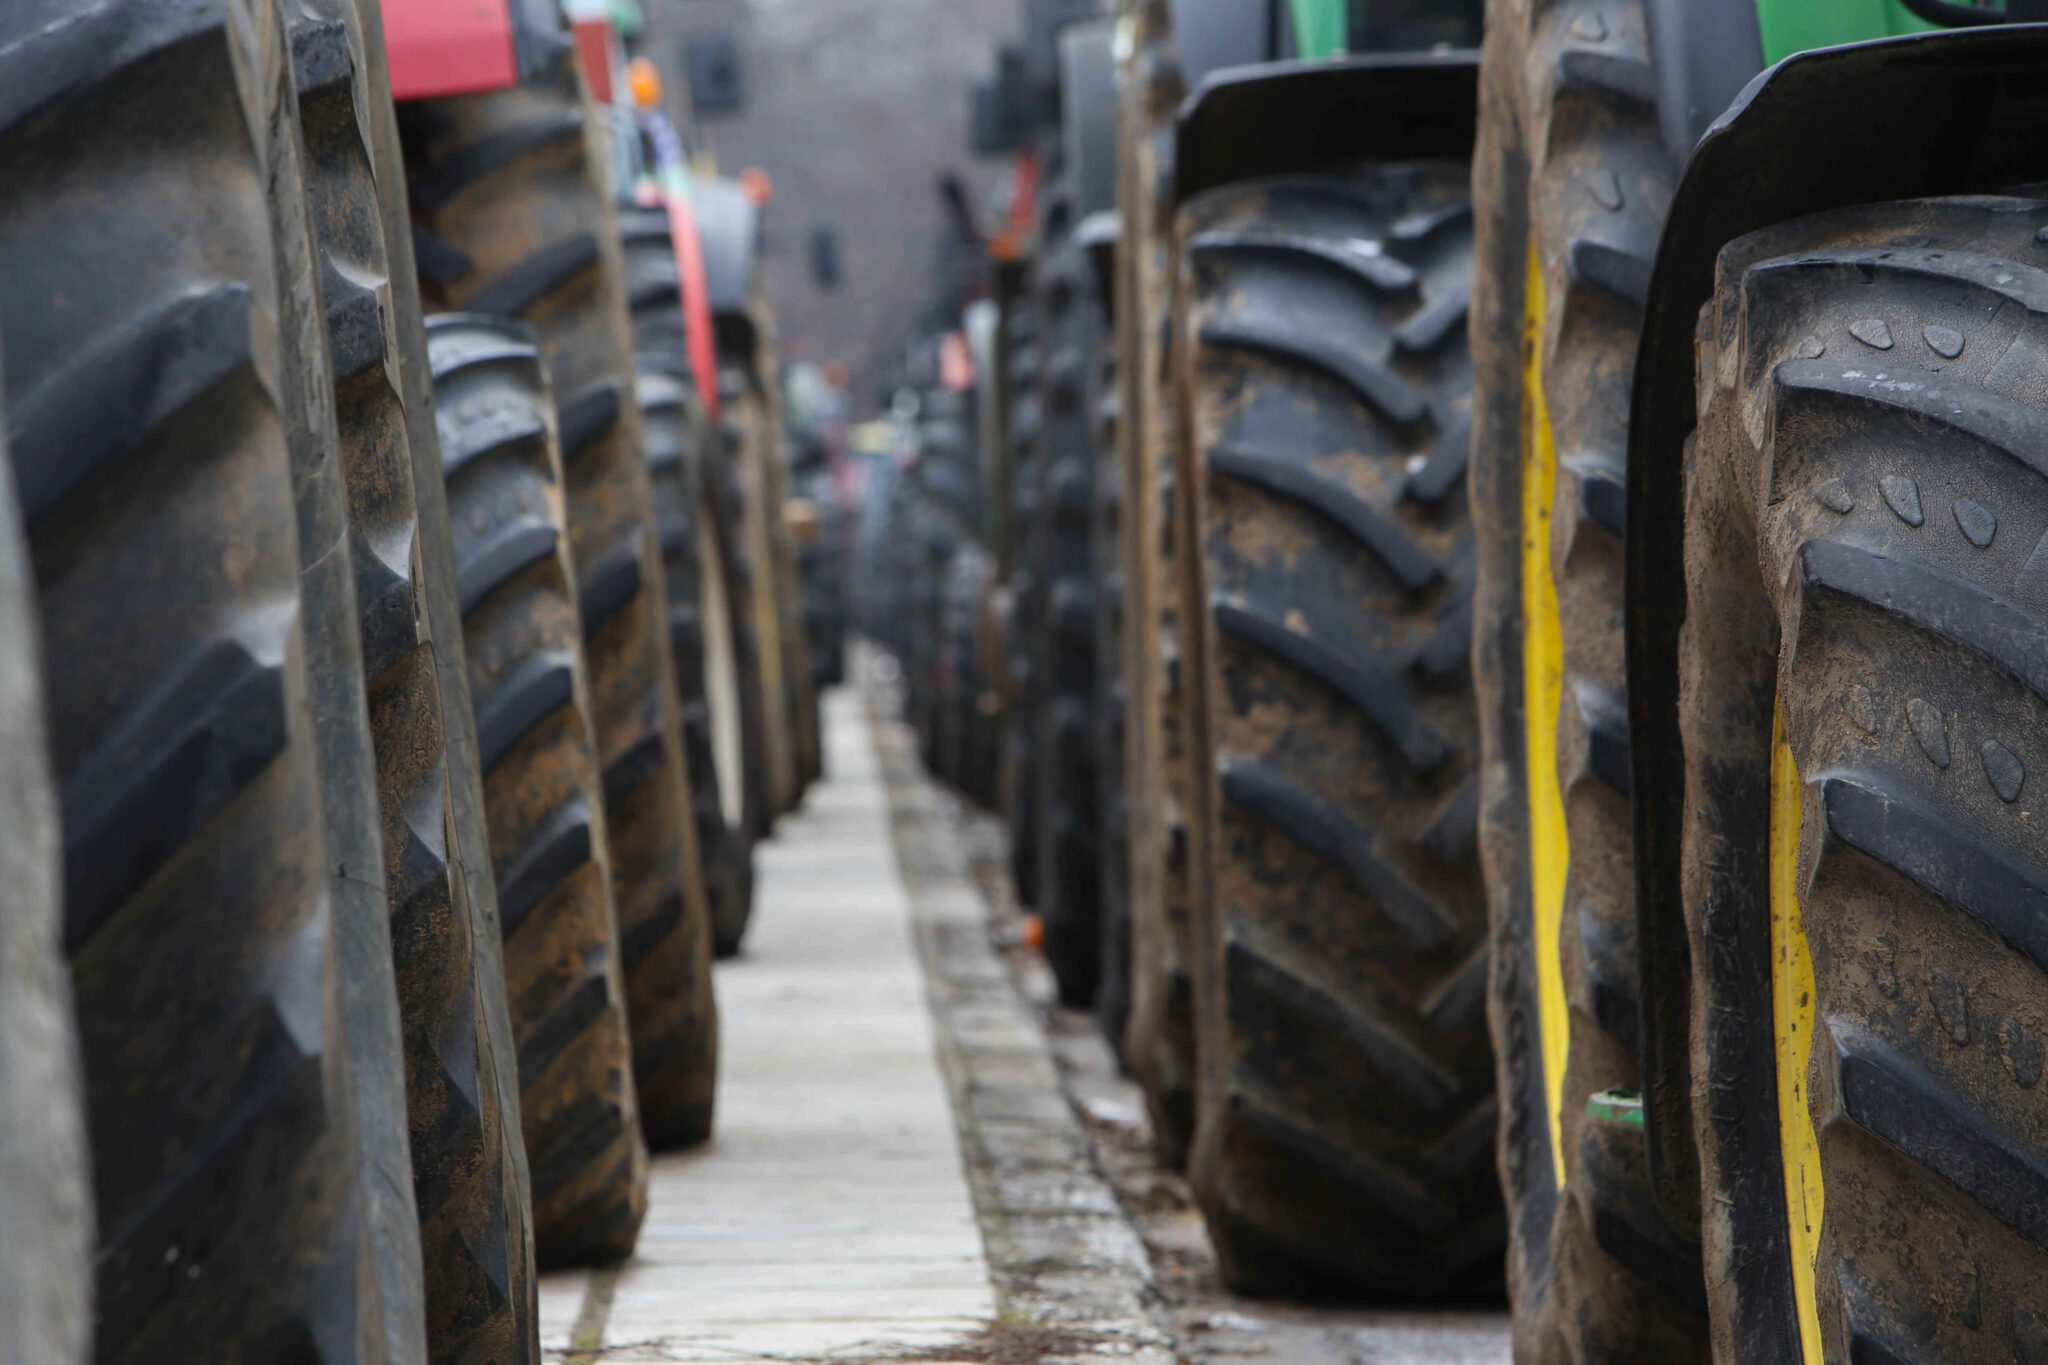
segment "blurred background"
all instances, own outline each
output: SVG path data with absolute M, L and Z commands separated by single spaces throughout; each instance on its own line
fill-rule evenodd
M 987 76 L 993 50 L 1019 26 L 1016 0 L 643 0 L 641 52 L 660 66 L 672 118 L 690 121 L 727 174 L 758 167 L 772 180 L 773 198 L 765 226 L 765 277 L 790 360 L 841 361 L 849 372 L 854 417 L 879 409 L 905 342 L 931 306 L 934 267 L 957 239 L 960 224 L 944 193 L 949 182 L 965 192 L 954 201 L 981 219 L 995 212 L 1004 167 L 971 155 L 968 124 L 972 87 Z

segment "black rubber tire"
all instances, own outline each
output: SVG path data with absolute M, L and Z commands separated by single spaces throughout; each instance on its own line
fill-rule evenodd
M 1504 1225 L 1493 1161 L 1493 1065 L 1485 1025 L 1486 924 L 1473 841 L 1476 733 L 1468 676 L 1471 551 L 1462 487 L 1435 476 L 1447 461 L 1462 465 L 1471 376 L 1462 330 L 1471 261 L 1466 164 L 1437 162 L 1224 186 L 1181 209 L 1182 397 L 1201 530 L 1209 771 L 1206 932 L 1197 1011 L 1203 1072 L 1191 1173 L 1226 1283 L 1243 1292 L 1364 1292 L 1385 1296 L 1453 1296 L 1498 1286 Z
M 1791 1359 L 1804 1359 L 1843 1361 L 2031 1360 L 2048 1348 L 2047 1122 L 2039 1099 L 2048 953 L 2038 906 L 2048 886 L 2048 859 L 2029 816 L 2032 775 L 2046 770 L 2048 608 L 2038 550 L 2048 506 L 2040 454 L 2048 426 L 2039 359 L 2048 341 L 2048 202 L 1984 197 L 1868 206 L 1818 215 L 1747 236 L 1722 249 L 1714 303 L 1702 314 L 1697 385 L 1703 413 L 1688 463 L 1684 552 L 1687 589 L 1679 657 L 1686 791 L 1682 896 L 1690 946 L 1706 1281 L 1719 1359 Z
M 764 400 L 745 369 L 723 361 L 721 388 L 726 444 L 728 448 L 750 629 L 759 681 L 758 708 L 764 762 L 762 838 L 767 836 L 773 821 L 794 808 L 800 794 L 798 744 L 787 676 L 790 663 L 784 637 L 771 513 L 780 516 L 773 501 L 769 467 L 769 434 Z
M 92 1188 L 70 981 L 63 957 L 62 853 L 58 794 L 52 780 L 44 725 L 43 666 L 38 636 L 36 595 L 19 519 L 4 422 L 0 422 L 0 885 L 8 889 L 0 904 L 0 1224 L 36 1231 L 0 1261 L 0 1319 L 12 1325 L 0 1341 L 0 1365 L 83 1365 L 89 1355 L 91 1314 Z
M 757 799 L 747 788 L 740 696 L 749 683 L 734 645 L 737 611 L 726 589 L 732 577 L 727 568 L 731 527 L 719 525 L 723 502 L 706 483 L 718 436 L 680 377 L 642 368 L 635 382 L 647 445 L 669 606 L 669 639 L 682 697 L 682 720 L 699 846 L 703 850 L 715 953 L 723 958 L 738 953 L 751 917 L 754 884 L 753 835 L 749 801 Z
M 1169 398 L 1173 263 L 1172 128 L 1184 90 L 1173 47 L 1170 6 L 1163 0 L 1147 0 L 1135 8 L 1133 37 L 1120 82 L 1119 289 L 1117 308 L 1122 394 L 1120 429 L 1124 483 L 1128 834 L 1131 910 L 1131 1010 L 1124 1047 L 1133 1074 L 1144 1091 L 1156 1155 L 1170 1169 L 1184 1168 L 1193 1135 L 1196 1079 L 1195 1032 L 1194 848 L 1203 826 L 1192 819 L 1199 785 L 1194 763 L 1199 669 L 1182 666 L 1184 633 L 1192 637 L 1196 605 L 1185 547 L 1193 542 L 1187 482 L 1176 478 L 1177 413 Z
M 760 826 L 759 735 L 747 732 L 743 695 L 759 684 L 738 644 L 745 622 L 728 589 L 737 576 L 732 562 L 735 533 L 721 450 L 723 435 L 712 428 L 692 389 L 680 279 L 671 226 L 666 209 L 620 208 L 622 246 L 634 340 L 636 383 L 655 502 L 670 613 L 669 637 L 678 682 L 683 737 L 711 917 L 714 953 L 722 957 L 737 953 L 752 910 L 754 833 Z
M 691 373 L 680 273 L 667 209 L 621 204 L 618 209 L 624 274 L 635 356 L 640 369 L 684 377 Z
M 792 809 L 822 774 L 822 735 L 795 540 L 790 523 L 792 475 L 780 346 L 764 283 L 757 281 L 752 303 L 760 349 L 755 364 L 763 405 L 769 526 L 776 575 L 778 616 L 786 661 L 785 695 L 795 747 L 795 786 Z
M 446 306 L 531 320 L 556 393 L 571 535 L 598 751 L 604 772 L 605 818 L 643 1132 L 654 1149 L 703 1141 L 711 1132 L 717 1058 L 709 914 L 689 790 L 649 474 L 632 382 L 631 337 L 617 222 L 608 192 L 603 136 L 570 46 L 564 45 L 546 71 L 520 88 L 420 102 L 404 111 L 413 206 L 418 227 L 467 265 L 431 283 L 429 299 Z
M 12 458 L 40 596 L 50 752 L 64 807 L 65 935 L 79 1020 L 98 1220 L 96 1357 L 107 1362 L 184 1358 L 198 1340 L 252 1359 L 314 1354 L 365 1361 L 423 1355 L 418 1233 L 406 1155 L 403 1063 L 384 902 L 374 772 L 344 540 L 346 509 L 299 160 L 285 28 L 273 0 L 236 0 L 205 7 L 39 0 L 0 16 L 0 244 L 21 269 L 0 272 L 0 317 L 7 321 Z
M 1517 1361 L 1582 1365 L 1705 1360 L 1708 1342 L 1696 1244 L 1667 1226 L 1652 1195 L 1644 1131 L 1588 1116 L 1594 1095 L 1642 1091 L 1626 698 L 1622 660 L 1622 497 L 1630 392 L 1644 290 L 1671 189 L 1640 0 L 1507 1 L 1488 9 L 1475 198 L 1473 519 L 1479 552 L 1475 657 L 1483 754 L 1479 833 L 1493 928 L 1492 1016 L 1503 1114 L 1500 1161 L 1510 1216 L 1509 1277 Z M 1540 408 L 1525 392 L 1532 366 L 1541 383 Z
M 1032 738 L 1037 750 L 1037 909 L 1044 924 L 1044 952 L 1064 1005 L 1089 1009 L 1095 1002 L 1102 965 L 1101 878 L 1095 719 L 1097 586 L 1092 566 L 1093 476 L 1090 369 L 1107 324 L 1089 261 L 1072 237 L 1066 195 L 1056 186 L 1048 200 L 1045 246 L 1034 271 L 1034 313 L 1045 355 L 1038 391 L 1044 408 L 1035 465 L 1039 497 L 1024 547 L 1040 594 L 1032 673 L 1037 694 Z
M 602 787 L 575 596 L 552 398 L 531 332 L 523 326 L 473 314 L 428 318 L 427 331 L 492 852 L 540 1262 L 547 1265 L 611 1259 L 630 1253 L 646 1206 L 647 1161 L 630 1067 L 630 1037 L 602 809 Z
M 1130 813 L 1126 782 L 1128 692 L 1125 677 L 1124 644 L 1126 633 L 1125 516 L 1119 426 L 1122 393 L 1117 361 L 1119 333 L 1106 327 L 1091 358 L 1088 409 L 1090 415 L 1092 517 L 1090 555 L 1097 607 L 1094 617 L 1094 720 L 1092 740 L 1097 762 L 1096 810 L 1100 821 L 1098 844 L 1100 975 L 1096 1001 L 1097 1023 L 1124 1071 L 1130 1070 L 1125 1041 L 1131 1003 Z
M 1008 537 L 1012 558 L 1006 583 L 1003 792 L 1001 807 L 1007 828 L 1010 880 L 1021 905 L 1036 909 L 1040 899 L 1038 838 L 1039 752 L 1037 733 L 1036 639 L 1042 615 L 1042 589 L 1026 551 L 1039 510 L 1038 471 L 1039 434 L 1042 418 L 1037 327 L 1028 291 L 1015 297 L 1004 317 L 1006 406 L 1004 438 L 1009 448 L 1010 495 Z
M 429 476 L 440 485 L 438 443 L 425 392 L 401 393 L 398 376 L 429 372 L 416 285 L 409 262 L 397 273 L 384 244 L 408 224 L 380 30 L 367 36 L 353 0 L 291 0 L 291 31 L 306 169 L 349 502 L 349 535 L 377 776 L 385 876 L 406 1063 L 408 1128 L 425 1280 L 428 1357 L 441 1363 L 525 1359 L 538 1352 L 530 1198 L 510 1056 L 510 1032 L 493 896 L 476 908 L 461 866 L 463 843 L 474 843 L 472 858 L 489 856 L 479 808 L 473 824 L 455 824 L 444 717 L 443 661 L 431 619 L 424 538 L 448 539 L 444 508 L 434 526 L 415 503 L 413 439 L 433 443 Z M 374 168 L 361 130 L 374 119 L 382 165 Z M 459 615 L 445 620 L 460 668 Z M 457 680 L 459 702 L 469 706 L 466 681 Z

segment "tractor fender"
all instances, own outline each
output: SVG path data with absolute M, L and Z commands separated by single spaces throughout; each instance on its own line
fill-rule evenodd
M 736 180 L 728 177 L 698 177 L 691 182 L 690 199 L 695 216 L 701 248 L 707 302 L 723 352 L 751 354 L 754 323 L 752 309 L 760 242 L 761 210 Z
M 509 88 L 547 71 L 569 43 L 561 14 L 553 0 L 468 0 L 460 4 L 444 0 L 382 0 L 385 40 L 394 101 L 404 101 Z
M 1785 59 L 1752 79 L 1694 148 L 1678 183 L 1649 280 L 1634 376 L 1627 461 L 1625 625 L 1647 1123 L 1653 1176 L 1660 1201 L 1675 1219 L 1697 1216 L 1698 1189 L 1687 1185 L 1693 1085 L 1687 1051 L 1689 952 L 1680 899 L 1683 762 L 1678 725 L 1678 646 L 1684 614 L 1682 470 L 1683 446 L 1696 424 L 1693 341 L 1698 314 L 1713 290 L 1716 259 L 1722 245 L 1765 226 L 1852 204 L 1987 192 L 2048 179 L 2048 25 L 2013 25 L 1929 33 L 1809 51 Z
M 1231 0 L 1226 4 L 1215 0 L 1170 0 L 1171 30 L 1181 72 L 1190 89 L 1202 83 L 1211 72 L 1270 62 L 1281 54 L 1274 50 L 1275 10 L 1270 0 Z
M 1060 34 L 1061 135 L 1065 178 L 1070 194 L 1070 213 L 1076 222 L 1102 211 L 1114 210 L 1116 204 L 1118 104 L 1115 62 L 1112 50 L 1113 20 L 1104 19 L 1069 25 Z
M 1252 177 L 1306 171 L 1348 161 L 1470 157 L 1476 135 L 1478 54 L 1470 49 L 1441 52 L 1395 52 L 1321 61 L 1293 61 L 1223 68 L 1209 72 L 1183 103 L 1177 119 L 1174 156 L 1175 200 L 1180 203 L 1210 188 Z

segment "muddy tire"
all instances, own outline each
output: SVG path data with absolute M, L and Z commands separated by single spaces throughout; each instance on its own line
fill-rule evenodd
M 754 883 L 753 846 L 741 697 L 747 683 L 735 641 L 735 606 L 730 595 L 727 547 L 733 528 L 723 522 L 724 508 L 707 476 L 718 438 L 682 378 L 642 368 L 636 380 L 664 562 L 670 619 L 669 638 L 682 697 L 682 719 L 699 845 L 703 849 L 715 953 L 726 957 L 738 952 L 751 916 Z
M 1106 324 L 1087 256 L 1058 224 L 1067 208 L 1056 189 L 1046 231 L 1050 239 L 1036 266 L 1034 314 L 1045 350 L 1039 390 L 1043 415 L 1035 463 L 1039 498 L 1024 547 L 1040 594 L 1032 673 L 1037 696 L 1032 738 L 1037 748 L 1037 909 L 1043 920 L 1045 952 L 1064 1004 L 1085 1009 L 1094 1003 L 1102 967 L 1100 840 L 1097 805 L 1095 617 L 1100 604 L 1092 567 L 1093 477 L 1090 369 Z
M 1491 1004 L 1503 1115 L 1501 1161 L 1512 1226 L 1509 1268 L 1517 1359 L 1536 1362 L 1700 1361 L 1707 1354 L 1697 1247 L 1667 1226 L 1652 1196 L 1643 1130 L 1588 1116 L 1595 1095 L 1642 1091 L 1622 628 L 1622 496 L 1630 388 L 1644 290 L 1671 188 L 1640 3 L 1535 5 L 1522 0 L 1491 7 L 1484 53 L 1475 212 L 1473 517 L 1479 553 L 1475 656 L 1484 758 L 1479 826 L 1496 954 Z
M 1105 329 L 1091 358 L 1088 409 L 1090 415 L 1092 512 L 1090 557 L 1098 597 L 1094 623 L 1095 696 L 1093 741 L 1097 760 L 1098 861 L 1101 970 L 1096 1002 L 1097 1023 L 1126 1071 L 1126 1034 L 1131 1004 L 1130 819 L 1126 769 L 1128 696 L 1123 649 L 1126 632 L 1125 518 L 1119 430 L 1121 391 L 1117 359 L 1117 332 Z
M 1186 481 L 1176 479 L 1174 454 L 1178 415 L 1169 399 L 1173 259 L 1170 129 L 1183 92 L 1165 0 L 1149 0 L 1135 10 L 1136 30 L 1120 88 L 1120 220 L 1118 325 L 1122 401 L 1119 431 L 1123 481 L 1127 773 L 1131 915 L 1131 1012 L 1124 1043 L 1128 1063 L 1145 1094 L 1156 1153 L 1165 1166 L 1182 1168 L 1192 1141 L 1195 1109 L 1194 845 L 1201 823 L 1191 820 L 1197 789 L 1191 730 L 1201 709 L 1191 701 L 1200 670 L 1182 666 L 1184 628 L 1191 632 L 1195 609 L 1184 546 L 1191 542 Z
M 49 744 L 64 820 L 65 938 L 79 1023 L 98 1220 L 96 1356 L 105 1361 L 181 1358 L 198 1339 L 269 1358 L 313 1352 L 316 1331 L 340 1360 L 421 1355 L 419 1243 L 406 1151 L 404 1078 L 353 593 L 344 552 L 346 509 L 296 134 L 286 29 L 269 0 L 197 8 L 43 0 L 0 17 L 0 244 L 31 269 L 0 273 L 0 314 L 7 322 L 10 442 L 40 606 Z
M 750 650 L 741 650 L 745 618 L 730 590 L 738 575 L 732 559 L 736 535 L 719 432 L 710 425 L 691 385 L 679 274 L 667 211 L 624 207 L 621 211 L 621 234 L 634 340 L 636 385 L 655 501 L 670 612 L 669 638 L 679 689 L 684 744 L 717 956 L 736 954 L 752 911 L 754 831 L 760 827 L 760 718 L 748 729 L 745 691 L 757 686 Z
M 0 1319 L 15 1325 L 0 1344 L 3 1365 L 83 1365 L 89 1355 L 91 1311 L 92 1190 L 71 988 L 63 957 L 62 855 L 58 796 L 50 770 L 44 722 L 43 678 L 35 590 L 17 513 L 14 476 L 0 422 L 0 883 L 9 889 L 0 907 L 0 1217 L 9 1227 L 34 1228 L 36 1236 L 0 1261 Z
M 1493 1162 L 1493 1064 L 1485 1027 L 1486 914 L 1473 847 L 1476 733 L 1469 682 L 1471 549 L 1462 486 L 1443 471 L 1464 465 L 1470 374 L 1462 326 L 1471 265 L 1467 165 L 1449 162 L 1380 167 L 1350 177 L 1252 181 L 1204 194 L 1180 212 L 1183 389 L 1200 529 L 1211 793 L 1207 800 L 1208 928 L 1198 1013 L 1204 1079 L 1191 1173 L 1227 1283 L 1249 1293 L 1313 1287 L 1390 1295 L 1445 1295 L 1497 1284 L 1503 1223 Z
M 426 321 L 438 422 L 498 903 L 540 1259 L 545 1265 L 614 1258 L 630 1252 L 646 1205 L 646 1151 L 640 1134 L 596 752 L 550 393 L 531 332 L 519 325 L 477 315 L 441 315 Z
M 631 1025 L 641 1124 L 651 1147 L 701 1142 L 711 1130 L 717 1054 L 709 914 L 689 790 L 650 482 L 633 384 L 629 320 L 616 218 L 602 182 L 606 152 L 572 53 L 565 47 L 546 73 L 517 89 L 421 102 L 405 109 L 414 219 L 449 266 L 429 282 L 428 297 L 441 305 L 531 321 L 555 390 L 574 564 L 599 757 L 603 766 L 605 822 Z
M 749 625 L 759 676 L 759 706 L 764 764 L 763 838 L 775 819 L 793 809 L 799 795 L 798 740 L 786 674 L 791 665 L 782 628 L 772 517 L 780 514 L 772 499 L 768 424 L 764 400 L 744 371 L 728 365 L 722 379 L 725 437 L 735 496 Z
M 1036 908 L 1040 898 L 1038 838 L 1039 766 L 1042 757 L 1036 740 L 1039 705 L 1036 668 L 1037 637 L 1042 615 L 1042 589 L 1026 551 L 1041 503 L 1038 485 L 1039 431 L 1042 419 L 1038 333 L 1029 294 L 1018 296 L 1004 317 L 1007 402 L 1005 439 L 1010 449 L 1009 540 L 1013 555 L 1006 591 L 1002 812 L 1007 826 L 1010 881 L 1021 904 Z
M 425 1278 L 429 1358 L 448 1362 L 522 1359 L 537 1351 L 531 1218 L 494 898 L 487 878 L 476 906 L 462 865 L 489 858 L 480 807 L 451 801 L 452 765 L 474 761 L 474 748 L 449 750 L 444 722 L 447 701 L 469 708 L 466 679 L 442 680 L 446 659 L 463 668 L 444 505 L 416 505 L 414 440 L 431 443 L 427 475 L 439 489 L 438 443 L 425 389 L 426 343 L 410 260 L 396 270 L 385 243 L 408 226 L 380 32 L 366 36 L 351 0 L 291 0 L 292 40 L 312 215 L 349 505 L 349 539 L 377 773 L 385 877 L 406 1064 L 408 1125 Z M 431 596 L 443 595 L 445 643 L 433 628 Z M 379 167 L 360 130 L 374 120 Z M 428 539 L 440 540 L 447 553 L 429 557 Z M 428 582 L 435 567 L 450 575 L 446 584 Z M 399 386 L 416 374 L 422 381 L 409 393 Z
M 2048 508 L 2038 449 L 2048 426 L 2038 359 L 2048 341 L 2048 275 L 2039 268 L 2048 203 L 1991 198 L 1913 202 L 1834 211 L 1753 234 L 1723 248 L 1713 303 L 1702 316 L 1697 381 L 1702 415 L 1686 478 L 1686 603 L 1679 657 L 1685 784 L 1683 905 L 1692 952 L 1693 1063 L 1705 1080 L 1693 1113 L 1701 1164 L 1707 1294 L 1722 1359 L 2026 1360 L 2048 1346 L 2048 1232 L 2039 1195 L 2048 1177 L 2048 1129 L 2039 1100 L 2048 948 L 2036 906 L 2048 884 L 2048 859 L 2029 819 L 2048 708 L 2048 608 L 2037 549 Z

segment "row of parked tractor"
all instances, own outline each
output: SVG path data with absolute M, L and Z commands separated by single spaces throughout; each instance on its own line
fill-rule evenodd
M 798 579 L 810 525 L 792 486 L 827 454 L 816 431 L 788 433 L 776 339 L 757 275 L 764 181 L 722 176 L 663 111 L 657 70 L 628 58 L 611 6 L 400 0 L 25 0 L 0 7 L 0 330 L 6 360 L 0 470 L 0 1230 L 0 1362 L 538 1362 L 535 1270 L 629 1254 L 648 1202 L 649 1151 L 701 1143 L 712 1129 L 719 1039 L 710 963 L 739 949 L 753 900 L 753 848 L 819 773 L 816 685 L 833 668 L 835 616 L 808 606 Z
M 861 623 L 901 660 L 907 712 L 933 772 L 1007 820 L 1013 877 L 1067 1005 L 1090 1009 L 1147 1097 L 1160 1160 L 1187 1170 L 1227 1282 L 1242 1293 L 1438 1300 L 1509 1293 L 1519 1363 L 2048 1361 L 2048 847 L 2033 813 L 2048 752 L 2048 202 L 2048 26 L 2018 24 L 2040 6 L 1883 0 L 1025 0 L 1023 29 L 974 103 L 977 145 L 1012 158 L 978 273 L 944 281 L 931 330 L 906 358 L 901 447 L 863 508 Z

